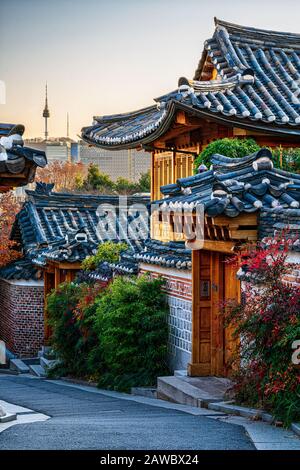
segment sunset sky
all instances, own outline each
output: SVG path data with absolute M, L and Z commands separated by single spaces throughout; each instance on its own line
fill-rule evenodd
M 45 81 L 48 83 L 50 113 L 49 128 L 50 137 L 66 135 L 66 114 L 70 113 L 70 134 L 75 138 L 82 126 L 91 124 L 93 115 L 110 114 L 128 111 L 152 104 L 153 98 L 176 88 L 179 76 L 192 77 L 203 48 L 203 42 L 212 35 L 214 28 L 213 16 L 229 21 L 251 26 L 284 31 L 300 32 L 300 4 L 298 0 L 241 0 L 237 1 L 221 0 L 188 0 L 50 0 L 0 0 L 0 79 L 6 83 L 6 104 L 0 104 L 0 122 L 23 123 L 26 127 L 26 137 L 43 136 L 43 113 Z

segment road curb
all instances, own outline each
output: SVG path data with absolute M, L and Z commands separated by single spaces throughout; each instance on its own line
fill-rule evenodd
M 216 403 L 208 403 L 208 409 L 225 413 L 231 415 L 239 416 L 250 419 L 255 420 L 259 420 L 270 424 L 274 424 L 276 420 L 272 415 L 262 410 L 240 406 L 236 405 L 231 402 L 220 402 Z M 300 437 L 300 423 L 292 423 L 290 428 L 296 435 Z
M 300 423 L 292 423 L 291 428 L 294 432 L 294 433 L 300 437 Z

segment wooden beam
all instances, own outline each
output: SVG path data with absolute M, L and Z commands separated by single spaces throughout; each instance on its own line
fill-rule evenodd
M 179 124 L 185 126 L 197 126 L 197 127 L 201 125 L 201 121 L 196 117 L 190 116 L 184 111 L 178 111 L 176 115 L 175 122 L 177 124 Z
M 208 250 L 216 252 L 220 252 L 224 253 L 233 254 L 234 248 L 236 245 L 236 243 L 232 241 L 225 241 L 209 240 L 205 240 L 204 243 L 202 250 Z
M 49 259 L 48 263 L 56 268 L 60 269 L 61 270 L 80 270 L 81 268 L 81 262 L 73 262 L 75 263 L 67 262 L 61 262 L 52 260 L 50 261 Z
M 222 226 L 239 226 L 243 225 L 252 226 L 257 226 L 257 214 L 255 213 L 243 213 L 238 216 L 234 218 L 229 217 L 221 215 L 214 217 L 211 218 L 212 222 L 212 224 Z
M 236 229 L 231 230 L 229 227 L 229 230 L 230 238 L 238 240 L 250 240 L 254 241 L 257 240 L 257 230 L 250 230 Z
M 153 145 L 158 146 L 165 146 L 165 142 L 170 140 L 184 133 L 188 133 L 189 131 L 194 130 L 202 126 L 199 120 L 199 124 L 192 125 L 188 126 L 184 126 L 179 124 L 176 124 L 177 127 L 174 127 L 169 130 L 163 137 L 164 138 L 160 137 L 157 141 L 154 141 Z

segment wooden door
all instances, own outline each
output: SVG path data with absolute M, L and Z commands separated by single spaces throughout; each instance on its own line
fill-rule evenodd
M 224 376 L 228 375 L 229 371 L 227 364 L 231 356 L 234 345 L 232 341 L 232 331 L 225 329 L 222 311 L 222 305 L 225 298 L 230 298 L 239 299 L 239 283 L 236 279 L 235 274 L 235 268 L 231 265 L 225 262 L 225 255 L 221 253 L 203 250 L 192 252 L 193 272 L 192 270 L 193 290 L 192 337 L 192 361 L 189 365 L 188 371 L 189 375 L 196 376 Z

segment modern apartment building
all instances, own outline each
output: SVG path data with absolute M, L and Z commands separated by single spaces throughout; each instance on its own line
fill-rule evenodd
M 111 180 L 117 180 L 118 177 L 123 177 L 132 181 L 138 181 L 141 174 L 146 173 L 150 168 L 150 157 L 149 153 L 142 150 L 128 149 L 122 150 L 110 151 L 92 146 L 90 146 L 82 141 L 78 142 L 78 159 L 85 164 L 96 164 L 102 172 L 110 176 Z

